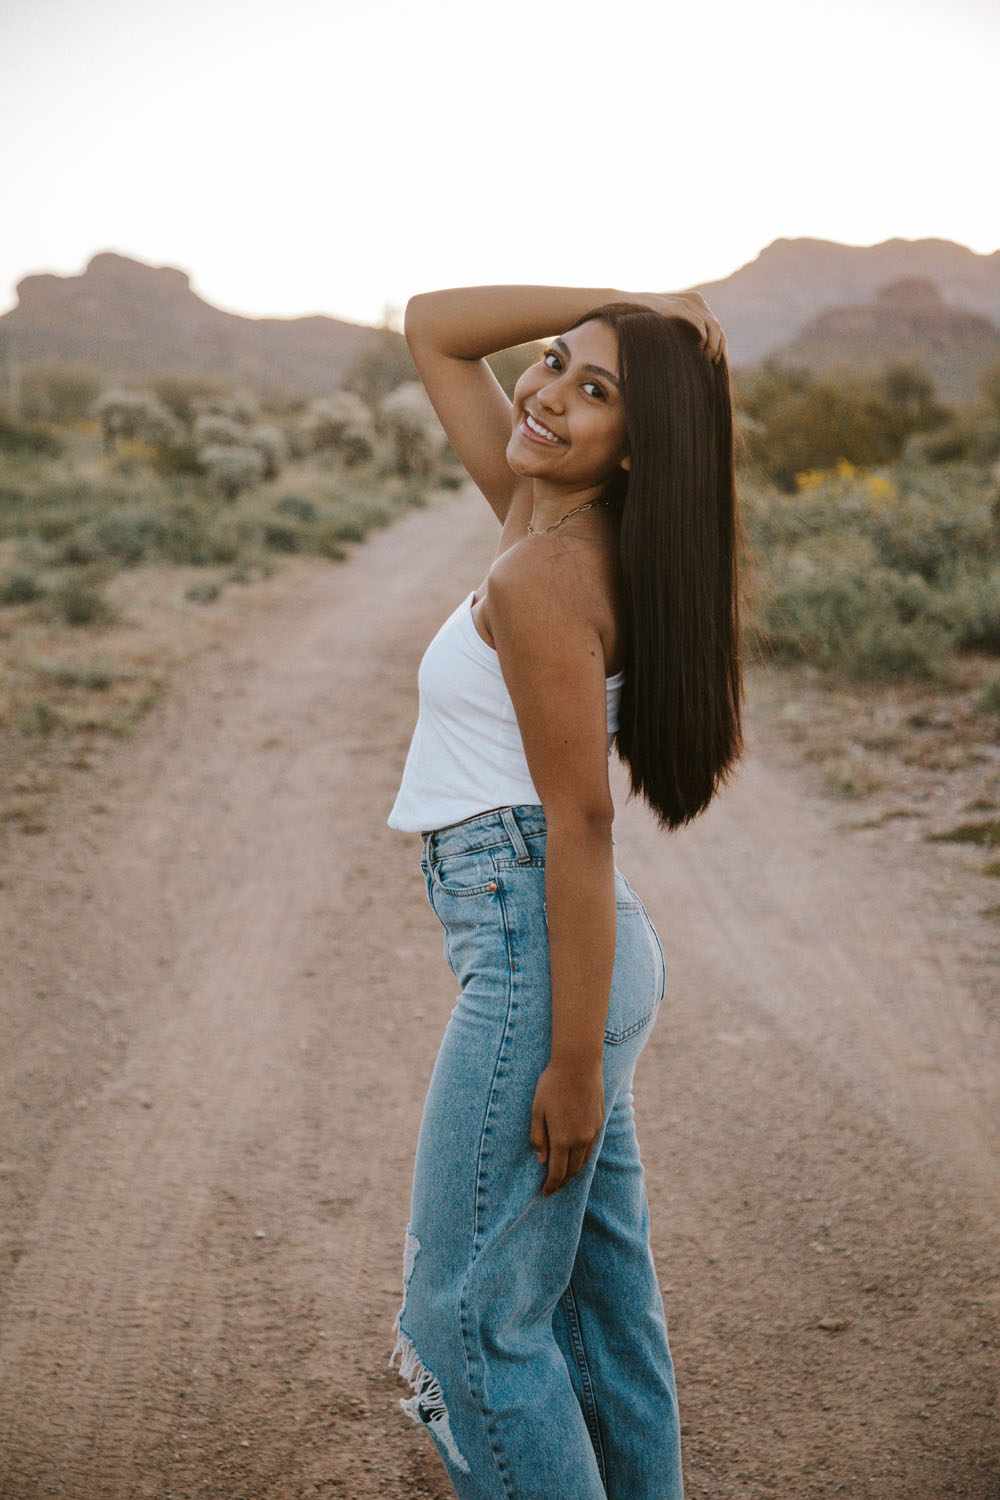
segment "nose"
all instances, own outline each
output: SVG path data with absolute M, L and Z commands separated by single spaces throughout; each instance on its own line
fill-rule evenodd
M 551 380 L 543 384 L 538 391 L 538 398 L 541 404 L 548 409 L 556 412 L 563 411 L 564 399 L 562 387 L 563 375 L 558 375 Z

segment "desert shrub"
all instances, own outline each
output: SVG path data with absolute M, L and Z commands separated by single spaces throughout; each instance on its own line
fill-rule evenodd
M 225 413 L 214 412 L 204 412 L 197 416 L 193 425 L 193 438 L 200 450 L 212 446 L 236 446 L 246 443 L 248 435 L 244 426 Z
M 1000 654 L 1000 519 L 992 513 L 994 485 L 986 469 L 965 464 L 937 470 L 908 461 L 880 473 L 862 473 L 843 463 L 831 472 L 800 473 L 795 495 L 747 485 L 744 494 L 752 621 L 765 651 L 780 659 L 807 660 L 820 667 L 858 677 L 934 677 L 946 672 L 949 654 L 960 649 Z
M 86 564 L 98 559 L 112 559 L 124 567 L 133 567 L 143 562 L 158 559 L 181 565 L 200 565 L 231 560 L 214 532 L 212 513 L 192 501 L 177 501 L 167 505 L 141 504 L 127 505 L 101 516 L 80 529 L 65 543 L 60 560 L 72 564 Z
M 176 419 L 151 391 L 122 388 L 116 388 L 103 393 L 93 405 L 93 412 L 101 426 L 105 451 L 114 452 L 122 440 L 139 440 L 154 444 L 163 444 L 179 436 L 182 429 Z
M 364 519 L 359 515 L 346 515 L 327 523 L 326 532 L 327 536 L 340 542 L 357 543 L 363 541 L 367 528 Z
M 183 436 L 158 445 L 151 461 L 154 469 L 162 475 L 196 475 L 201 473 L 198 444 L 192 437 Z
M 205 604 L 213 602 L 218 599 L 222 591 L 221 585 L 216 581 L 208 581 L 190 586 L 185 593 L 185 597 L 193 602 Z
M 1000 362 L 993 362 L 982 370 L 978 377 L 977 384 L 987 409 L 996 417 L 1000 417 Z
M 203 469 L 211 481 L 227 500 L 232 501 L 244 490 L 261 482 L 264 476 L 265 464 L 263 457 L 257 449 L 239 445 L 215 444 L 201 449 L 200 460 Z
M 12 569 L 0 577 L 0 604 L 10 606 L 30 603 L 42 597 L 46 592 L 43 582 L 33 573 L 24 569 Z
M 400 386 L 382 401 L 379 410 L 380 420 L 391 441 L 393 452 L 393 466 L 396 473 L 405 477 L 417 476 L 426 477 L 432 472 L 436 456 L 442 447 L 443 435 L 427 396 L 419 382 L 412 381 Z
M 852 677 L 863 680 L 925 679 L 934 680 L 948 677 L 947 656 L 952 643 L 948 634 L 936 628 L 932 621 L 915 617 L 908 620 L 890 617 L 882 618 L 876 613 L 864 621 L 845 650 L 847 668 Z
M 259 424 L 251 429 L 246 439 L 246 444 L 260 453 L 264 461 L 264 479 L 269 480 L 276 478 L 288 456 L 289 445 L 283 429 L 274 424 Z
M 319 519 L 319 511 L 315 502 L 309 499 L 295 495 L 284 495 L 275 502 L 274 511 L 283 516 L 289 516 L 308 526 L 313 524 Z
M 82 663 L 51 661 L 40 661 L 33 664 L 33 669 L 37 674 L 61 688 L 81 688 L 91 691 L 104 691 L 123 676 L 111 663 L 104 661 L 94 661 Z
M 254 393 L 248 390 L 242 389 L 230 393 L 226 399 L 225 410 L 230 417 L 243 426 L 248 426 L 257 421 L 260 413 L 260 402 Z
M 204 410 L 206 402 L 218 403 L 220 410 L 225 401 L 225 393 L 216 382 L 198 377 L 167 373 L 151 381 L 151 388 L 159 400 L 183 426 L 188 427 L 192 425 L 199 410 Z
M 863 574 L 827 572 L 786 577 L 759 600 L 754 623 L 771 653 L 779 660 L 806 660 L 825 668 L 842 670 L 857 678 L 938 677 L 955 636 L 945 622 L 923 616 L 915 610 L 913 590 L 884 569 Z
M 23 422 L 0 413 L 0 451 L 10 453 L 22 453 L 43 456 L 55 456 L 62 452 L 62 445 L 57 437 L 49 428 L 38 422 Z
M 906 448 L 906 453 L 918 461 L 934 464 L 948 464 L 961 461 L 983 464 L 994 462 L 1000 455 L 1000 417 L 969 407 L 938 431 L 909 439 Z
M 946 420 L 947 412 L 936 400 L 932 384 L 922 370 L 908 366 L 891 366 L 874 379 L 818 377 L 805 370 L 786 368 L 767 362 L 759 370 L 737 378 L 736 386 L 743 456 L 753 467 L 784 489 L 793 490 L 796 475 L 806 470 L 831 468 L 840 460 L 866 467 L 895 461 L 911 433 L 931 430 Z
M 339 528 L 336 523 L 327 522 L 318 527 L 314 533 L 313 544 L 317 554 L 332 560 L 343 560 L 347 555 L 348 550 L 339 532 Z
M 371 329 L 365 336 L 344 380 L 344 389 L 360 396 L 369 408 L 377 406 L 391 391 L 417 377 L 404 337 L 392 328 L 385 326 Z
M 23 709 L 18 716 L 18 726 L 22 734 L 29 736 L 49 736 L 60 726 L 60 717 L 56 710 L 44 699 L 37 699 Z
M 73 532 L 79 523 L 79 515 L 73 508 L 61 508 L 48 509 L 38 516 L 34 528 L 36 535 L 44 541 L 50 543 L 58 542 Z
M 298 424 L 298 432 L 308 452 L 328 452 L 338 455 L 349 467 L 369 460 L 374 454 L 376 437 L 374 417 L 368 405 L 357 393 L 347 390 L 342 390 L 311 402 Z
M 103 577 L 90 577 L 74 574 L 64 579 L 53 589 L 50 597 L 53 605 L 66 623 L 75 627 L 107 622 L 113 617 L 113 612 L 103 593 L 105 581 Z
M 290 519 L 273 516 L 263 522 L 262 531 L 263 543 L 270 550 L 288 553 L 295 553 L 308 550 L 306 529 Z
M 932 609 L 955 634 L 957 649 L 978 651 L 1000 656 L 1000 568 L 994 568 L 987 572 L 966 563 L 958 567 L 943 581 L 944 585 Z
M 79 421 L 87 417 L 101 389 L 100 377 L 95 370 L 78 366 L 34 367 L 28 369 L 24 374 L 21 398 L 22 415 L 30 420 L 63 424 Z

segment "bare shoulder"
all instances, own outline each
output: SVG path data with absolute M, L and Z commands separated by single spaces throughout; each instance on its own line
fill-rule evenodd
M 494 636 L 500 635 L 539 657 L 571 653 L 583 647 L 591 654 L 596 648 L 604 658 L 613 644 L 613 601 L 608 596 L 607 572 L 599 549 L 584 540 L 563 535 L 527 537 L 506 548 L 495 560 L 488 575 L 484 611 L 485 622 Z

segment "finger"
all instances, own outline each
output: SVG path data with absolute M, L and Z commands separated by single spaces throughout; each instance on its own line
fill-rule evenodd
M 576 1176 L 589 1157 L 591 1149 L 590 1147 L 581 1147 L 572 1151 L 569 1156 L 566 1177 L 567 1182 Z
M 548 1163 L 548 1174 L 542 1188 L 543 1196 L 550 1196 L 557 1192 L 566 1180 L 568 1161 L 568 1153 L 565 1147 L 550 1147 Z
M 533 1109 L 529 1137 L 530 1146 L 534 1150 L 540 1164 L 545 1165 L 548 1159 L 549 1153 L 548 1136 L 543 1112 L 537 1107 Z

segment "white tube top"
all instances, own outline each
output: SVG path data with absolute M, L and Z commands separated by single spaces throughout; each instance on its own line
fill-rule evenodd
M 499 806 L 537 805 L 541 802 L 529 772 L 514 708 L 505 684 L 496 651 L 485 642 L 477 630 L 472 615 L 473 590 L 438 630 L 423 656 L 418 675 L 419 711 L 398 794 L 388 820 L 389 826 L 404 831 L 422 832 L 444 827 Z M 616 729 L 624 672 L 606 679 L 608 746 Z

